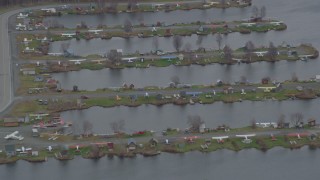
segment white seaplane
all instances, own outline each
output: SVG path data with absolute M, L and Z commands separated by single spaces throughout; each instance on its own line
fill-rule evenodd
M 99 32 L 103 32 L 103 30 L 101 29 L 89 29 L 88 32 L 96 34 L 99 34 Z
M 66 37 L 72 38 L 72 37 L 76 35 L 76 33 L 62 33 L 61 36 Z
M 259 127 L 265 128 L 270 127 L 275 127 L 278 125 L 276 123 L 272 122 L 269 122 L 265 123 L 257 123 L 255 124 Z
M 22 135 L 18 136 L 19 132 L 20 131 L 16 131 L 12 133 L 5 136 L 4 139 L 9 140 L 20 140 L 20 141 L 24 139 L 24 137 L 20 136 Z
M 27 14 L 19 13 L 17 16 L 18 19 L 23 19 L 28 17 L 30 15 Z
M 258 87 L 258 89 L 263 89 L 264 92 L 271 92 L 271 90 L 278 88 L 275 86 L 271 86 L 269 87 Z
M 48 114 L 45 113 L 41 114 L 29 114 L 29 117 L 35 117 L 36 120 L 43 119 L 40 117 L 44 117 L 50 115 Z M 40 90 L 40 88 L 36 89 L 38 88 L 32 88 L 35 90 Z
M 242 143 L 248 144 L 252 142 L 252 140 L 247 137 L 253 137 L 257 135 L 255 134 L 247 134 L 245 135 L 236 135 L 236 137 L 240 137 L 245 139 L 241 141 L 244 142 Z
M 87 60 L 85 59 L 77 59 L 75 60 L 69 60 L 70 62 L 74 62 L 74 64 L 82 64 L 80 63 Z
M 212 139 L 217 140 L 218 143 L 224 143 L 224 139 L 228 139 L 230 137 L 228 136 L 220 136 L 216 137 L 212 137 Z
M 267 51 L 261 51 L 259 52 L 253 52 L 259 57 L 264 57 L 265 54 L 267 54 Z

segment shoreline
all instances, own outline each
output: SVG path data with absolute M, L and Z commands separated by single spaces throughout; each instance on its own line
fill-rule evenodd
M 46 150 L 41 150 L 42 156 L 36 157 L 21 157 L 17 156 L 10 158 L 1 157 L 0 160 L 0 165 L 5 164 L 13 164 L 19 160 L 24 160 L 33 163 L 41 163 L 53 158 L 60 161 L 68 161 L 80 156 L 84 159 L 91 159 L 112 158 L 116 157 L 121 158 L 133 158 L 139 155 L 147 158 L 163 154 L 164 153 L 181 154 L 196 151 L 204 153 L 209 153 L 221 150 L 228 150 L 237 152 L 249 149 L 255 149 L 264 152 L 279 147 L 293 150 L 308 146 L 310 150 L 318 150 L 320 147 L 320 143 L 319 139 L 311 140 L 307 137 L 298 138 L 296 137 L 289 137 L 289 135 L 277 135 L 273 136 L 276 140 L 271 140 L 271 137 L 263 136 L 257 136 L 252 139 L 252 144 L 245 144 L 238 138 L 230 138 L 221 144 L 213 140 L 208 141 L 208 139 L 202 138 L 196 138 L 191 142 L 185 141 L 185 140 L 166 145 L 165 144 L 157 145 L 153 147 L 149 147 L 147 143 L 144 143 L 141 149 L 138 145 L 135 150 L 115 149 L 109 150 L 104 146 L 99 146 L 99 154 L 93 155 L 90 149 L 92 145 L 81 146 L 78 151 L 75 148 L 70 146 L 68 152 L 70 154 L 58 157 L 56 152 L 49 152 Z M 115 144 L 116 147 L 121 145 Z

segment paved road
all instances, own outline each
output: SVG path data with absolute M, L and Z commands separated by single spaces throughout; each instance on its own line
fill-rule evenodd
M 8 32 L 8 17 L 9 17 L 14 13 L 11 12 L 3 14 L 0 17 L 0 40 L 1 38 L 0 45 L 0 96 L 0 112 L 1 112 L 8 107 L 11 103 L 13 95 L 12 88 L 11 64 L 11 59 L 10 48 Z

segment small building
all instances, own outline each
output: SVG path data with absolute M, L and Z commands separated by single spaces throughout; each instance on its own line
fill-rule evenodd
M 179 54 L 178 57 L 178 58 L 180 61 L 184 60 L 184 55 L 183 54 Z
M 23 68 L 19 70 L 24 74 L 22 75 L 35 75 L 36 73 L 35 68 Z
M 308 125 L 309 127 L 313 127 L 316 126 L 316 120 L 314 119 L 309 119 L 308 121 Z
M 127 147 L 129 151 L 132 151 L 136 149 L 137 145 L 136 140 L 132 138 L 131 138 L 129 139 L 128 140 Z
M 205 123 L 202 123 L 199 127 L 199 131 L 200 133 L 204 133 L 206 128 L 205 127 Z
M 6 127 L 15 127 L 19 126 L 19 123 L 17 118 L 4 118 L 4 123 L 2 124 Z
M 113 149 L 114 147 L 114 143 L 112 142 L 107 142 L 107 145 L 108 149 Z
M 34 156 L 39 156 L 39 152 L 37 151 L 32 151 L 31 155 Z
M 34 128 L 32 130 L 32 136 L 35 137 L 39 137 L 39 133 L 38 129 Z
M 5 145 L 5 149 L 6 155 L 9 157 L 17 155 L 16 154 L 15 145 Z
M 270 80 L 270 78 L 266 77 L 267 78 L 262 78 L 261 83 L 264 84 L 269 84 Z
M 149 141 L 150 146 L 152 147 L 156 147 L 158 144 L 159 143 L 157 139 L 153 138 L 152 137 Z

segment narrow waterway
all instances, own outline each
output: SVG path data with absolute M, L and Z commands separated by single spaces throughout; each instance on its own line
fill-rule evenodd
M 216 179 L 225 180 L 235 179 L 260 180 L 280 179 L 285 180 L 318 179 L 319 173 L 318 168 L 320 164 L 320 150 L 313 151 L 305 147 L 299 150 L 291 150 L 280 148 L 275 148 L 264 153 L 253 149 L 236 152 L 225 150 L 220 150 L 215 152 L 209 153 L 192 152 L 184 154 L 170 154 L 164 153 L 155 157 L 146 158 L 141 156 L 131 159 L 121 159 L 117 158 L 109 159 L 105 157 L 99 160 L 89 160 L 78 157 L 73 160 L 62 162 L 52 159 L 47 162 L 39 164 L 33 164 L 23 161 L 19 161 L 13 165 L 0 165 L 0 172 L 2 179 L 18 180 L 23 179 L 32 179 L 37 180 L 44 179 L 48 180 L 67 179 L 81 180 L 92 179 L 106 179 L 121 180 L 126 179 L 139 180 L 143 179 L 164 180 L 174 180 L 178 179 L 191 180 L 197 179 L 202 180 Z
M 134 132 L 144 130 L 162 131 L 168 128 L 175 128 L 184 129 L 189 126 L 187 121 L 189 115 L 199 115 L 205 123 L 207 128 L 215 128 L 219 125 L 226 124 L 233 128 L 242 127 L 251 125 L 252 120 L 254 119 L 258 122 L 277 122 L 277 121 L 282 113 L 286 116 L 286 121 L 290 123 L 290 118 L 291 114 L 299 112 L 303 114 L 305 123 L 310 118 L 317 118 L 319 114 L 320 99 L 309 100 L 311 101 L 295 100 L 282 101 L 282 102 L 269 100 L 260 102 L 256 102 L 246 101 L 229 104 L 218 102 L 213 104 L 203 105 L 199 104 L 193 105 L 178 106 L 170 104 L 161 106 L 143 105 L 135 108 L 122 106 L 110 108 L 93 107 L 85 110 L 78 110 L 63 112 L 61 115 L 65 121 L 72 121 L 79 131 L 82 131 L 82 125 L 84 121 L 88 121 L 92 123 L 94 133 L 113 133 L 110 123 L 115 121 L 124 120 L 125 123 L 124 128 L 126 132 Z

